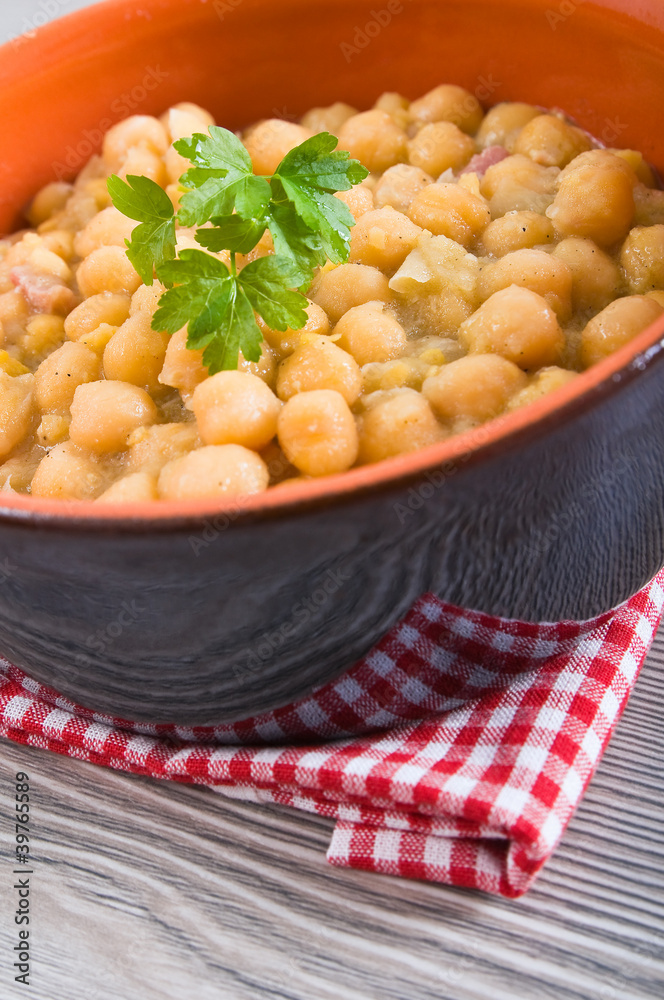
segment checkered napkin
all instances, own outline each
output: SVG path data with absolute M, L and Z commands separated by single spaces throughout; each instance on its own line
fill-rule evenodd
M 664 571 L 646 589 L 613 612 L 586 623 L 527 624 L 466 612 L 426 594 L 380 644 L 341 678 L 294 705 L 235 725 L 193 729 L 132 724 L 81 709 L 0 659 L 0 736 L 123 771 L 212 787 L 234 798 L 287 805 L 336 820 L 328 857 L 332 864 L 474 888 L 510 897 L 523 895 L 556 847 L 600 759 L 629 696 L 659 624 L 664 604 Z

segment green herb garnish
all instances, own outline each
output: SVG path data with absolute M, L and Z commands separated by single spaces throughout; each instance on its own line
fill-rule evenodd
M 248 152 L 234 133 L 212 125 L 208 135 L 199 133 L 174 143 L 176 150 L 193 164 L 179 181 L 184 192 L 177 215 L 163 188 L 146 177 L 128 176 L 126 182 L 114 175 L 107 184 L 115 208 L 140 224 L 127 242 L 127 255 L 146 285 L 152 285 L 155 275 L 166 287 L 153 320 L 153 328 L 173 333 L 187 325 L 189 349 L 204 350 L 203 361 L 211 373 L 237 368 L 240 350 L 248 361 L 259 361 L 263 336 L 256 321 L 256 313 L 274 330 L 301 329 L 306 323 L 308 301 L 302 293 L 311 283 L 315 270 L 329 260 L 335 263 L 347 263 L 350 251 L 350 231 L 355 222 L 349 209 L 334 193 L 351 189 L 368 175 L 368 171 L 345 151 L 336 151 L 337 139 L 328 133 L 317 134 L 288 153 L 273 176 L 255 176 Z M 275 252 L 238 269 L 237 255 L 251 253 L 267 231 L 272 235 Z M 176 251 L 176 222 L 185 227 L 198 227 L 194 238 L 205 249 Z M 211 254 L 229 251 L 230 267 Z

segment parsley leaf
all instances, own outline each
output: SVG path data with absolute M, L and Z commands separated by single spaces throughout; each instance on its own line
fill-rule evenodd
M 126 182 L 113 174 L 108 180 L 107 185 L 114 206 L 127 217 L 141 223 L 132 232 L 131 240 L 127 241 L 127 256 L 146 285 L 153 285 L 154 270 L 165 262 L 174 259 L 176 254 L 175 214 L 171 199 L 157 183 L 146 177 L 129 175 Z
M 256 322 L 252 305 L 236 277 L 232 275 L 224 263 L 202 251 L 190 249 L 181 251 L 178 259 L 164 264 L 158 271 L 159 280 L 171 286 L 162 296 L 153 320 L 153 327 L 173 334 L 183 327 L 188 326 L 188 346 L 194 349 L 204 349 L 203 360 L 211 374 L 224 370 L 237 369 L 240 349 L 247 360 L 256 361 L 260 359 L 263 336 Z
M 257 259 L 243 268 L 236 280 L 257 313 L 261 315 L 270 328 L 281 331 L 288 329 L 300 329 L 306 324 L 308 317 L 306 310 L 309 301 L 301 294 L 291 289 L 299 282 L 301 272 L 296 264 L 286 258 L 275 256 L 268 256 Z
M 334 192 L 348 190 L 368 176 L 369 171 L 356 160 L 351 160 L 348 152 L 336 150 L 338 140 L 329 133 L 322 133 L 307 140 L 287 154 L 279 166 L 272 180 L 274 200 L 283 205 L 284 197 L 290 201 L 301 218 L 311 231 L 320 234 L 322 249 L 332 262 L 341 263 L 347 261 L 350 249 L 350 231 L 355 221 L 346 204 L 334 196 Z
M 236 253 L 247 254 L 256 247 L 266 228 L 264 219 L 258 222 L 253 219 L 246 219 L 238 214 L 234 214 L 214 219 L 214 228 L 199 229 L 196 234 L 196 241 L 202 246 L 215 253 L 226 249 Z

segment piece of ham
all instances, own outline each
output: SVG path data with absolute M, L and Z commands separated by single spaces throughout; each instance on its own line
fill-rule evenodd
M 13 283 L 23 294 L 26 300 L 34 310 L 40 313 L 67 315 L 78 302 L 73 292 L 62 280 L 55 276 L 37 272 L 27 264 L 14 267 L 10 272 L 10 278 Z
M 459 174 L 476 173 L 481 179 L 488 169 L 509 156 L 509 152 L 503 146 L 490 146 L 481 153 L 475 155 Z

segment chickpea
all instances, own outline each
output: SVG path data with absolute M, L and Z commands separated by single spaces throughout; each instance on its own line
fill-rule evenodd
M 118 246 L 103 246 L 94 251 L 83 260 L 79 266 L 76 275 L 78 286 L 85 299 L 106 291 L 121 294 L 133 295 L 142 284 L 140 277 L 127 257 L 125 250 Z
M 455 183 L 437 183 L 424 188 L 413 200 L 408 210 L 408 216 L 417 225 L 436 235 L 443 235 L 468 248 L 487 226 L 492 219 L 486 201 Z
M 438 372 L 423 383 L 422 393 L 429 402 L 435 414 L 442 420 L 453 422 L 482 422 L 494 418 L 503 411 L 511 396 L 527 384 L 527 377 L 514 363 L 497 354 L 477 354 L 462 358 L 442 367 Z
M 344 397 L 336 391 L 324 389 L 299 393 L 286 402 L 279 416 L 278 425 L 278 435 L 279 443 L 289 461 L 305 475 L 316 477 L 342 472 L 351 467 L 356 461 L 359 447 L 358 433 L 354 418 Z
M 88 347 L 79 343 L 67 342 L 58 349 L 49 355 L 40 365 L 35 374 L 35 395 L 38 407 L 42 413 L 65 414 L 70 408 L 78 385 L 94 382 L 101 377 L 99 357 Z
M 589 322 L 582 333 L 581 342 L 581 363 L 587 368 L 600 361 L 628 343 L 658 319 L 664 311 L 658 303 L 651 298 L 636 295 L 619 299 L 611 303 Z
M 269 485 L 269 474 L 265 463 L 255 452 L 236 444 L 227 444 L 200 448 L 167 464 L 159 474 L 158 487 L 160 498 L 164 500 L 181 500 L 215 498 L 240 499 L 264 492 Z
M 139 427 L 128 436 L 129 448 L 126 467 L 128 472 L 146 472 L 156 477 L 167 463 L 183 456 L 202 445 L 198 432 L 198 428 L 195 422 L 188 423 L 171 423 Z
M 65 441 L 69 435 L 69 419 L 63 415 L 51 414 L 47 414 L 43 416 L 36 433 L 36 441 L 41 447 L 48 448 Z
M 380 461 L 397 455 L 414 451 L 440 442 L 448 435 L 437 420 L 427 400 L 418 392 L 408 387 L 395 391 L 369 408 L 361 420 L 359 460 L 362 464 Z
M 497 292 L 512 285 L 517 285 L 531 290 L 544 298 L 562 321 L 566 321 L 570 318 L 572 310 L 571 306 L 573 279 L 572 272 L 564 261 L 543 251 L 534 249 L 523 249 L 508 254 L 497 261 L 487 264 L 480 273 L 478 288 L 481 298 L 485 301 Z
M 664 289 L 664 224 L 647 227 L 637 227 L 629 233 L 621 251 L 621 263 L 631 292 L 635 294 L 645 294 L 650 291 Z
M 634 191 L 636 209 L 634 221 L 636 225 L 645 226 L 664 224 L 664 190 L 651 189 L 641 184 L 637 184 Z
M 74 256 L 74 236 L 73 232 L 62 229 L 56 229 L 52 231 L 44 234 L 42 238 L 44 247 L 51 250 L 67 262 L 71 261 Z
M 123 477 L 111 485 L 102 495 L 97 498 L 97 502 L 114 504 L 150 502 L 158 499 L 157 483 L 155 477 L 150 475 L 146 472 L 136 472 Z
M 38 227 L 64 208 L 73 191 L 73 187 L 70 183 L 54 182 L 43 187 L 33 201 L 27 213 L 27 217 L 31 226 Z
M 160 282 L 155 281 L 152 286 L 148 286 L 141 284 L 131 297 L 130 316 L 134 316 L 136 313 L 145 311 L 153 316 L 158 307 L 160 297 L 166 289 Z
M 556 198 L 546 213 L 562 236 L 578 236 L 591 239 L 601 247 L 606 248 L 625 238 L 632 225 L 635 213 L 634 186 L 636 176 L 625 161 L 601 149 L 578 157 L 560 174 Z
M 550 220 L 538 213 L 528 211 L 511 213 L 491 222 L 482 235 L 482 240 L 484 247 L 489 254 L 499 257 L 521 249 L 530 249 L 539 245 L 553 244 L 554 236 L 554 227 Z
M 530 289 L 516 285 L 512 285 L 493 294 L 459 329 L 459 341 L 473 354 L 495 353 L 527 370 L 558 364 L 565 347 L 565 337 L 558 323 L 556 315 L 545 299 Z
M 371 172 L 381 173 L 398 163 L 403 162 L 407 159 L 407 137 L 405 131 L 397 125 L 387 112 L 376 109 L 355 115 L 344 123 L 339 130 L 339 148 L 350 152 L 351 157 L 360 160 Z
M 366 213 L 352 230 L 350 262 L 376 267 L 388 273 L 394 273 L 417 244 L 423 229 L 416 225 L 405 215 L 389 207 Z
M 664 308 L 664 291 L 654 291 L 647 293 L 646 297 L 654 301 Z
M 270 390 L 274 391 L 276 384 L 278 361 L 277 353 L 267 342 L 263 341 L 261 345 L 261 356 L 258 362 L 250 362 L 245 359 L 241 351 L 239 352 L 238 370 L 259 378 L 268 386 Z
M 610 256 L 599 248 L 592 240 L 575 237 L 569 237 L 560 242 L 553 251 L 553 255 L 564 262 L 572 272 L 572 304 L 574 309 L 582 311 L 589 310 L 596 312 L 602 309 L 611 301 L 623 292 L 623 279 L 619 268 Z
M 578 155 L 592 149 L 592 144 L 586 134 L 580 129 L 570 125 L 554 115 L 548 114 L 541 114 L 526 124 L 521 131 L 514 146 L 514 152 L 528 156 L 535 162 L 546 167 L 565 167 Z
M 476 140 L 484 148 L 499 145 L 513 153 L 516 142 L 523 128 L 542 113 L 537 108 L 528 104 L 516 102 L 504 102 L 495 106 L 488 111 L 477 133 Z
M 302 117 L 301 124 L 313 135 L 326 132 L 336 135 L 345 122 L 358 114 L 357 109 L 343 102 L 338 102 L 328 107 L 317 107 L 312 109 Z
M 530 211 L 542 213 L 551 205 L 554 199 L 555 186 L 560 173 L 559 169 L 555 167 L 547 168 L 536 163 L 529 158 L 520 154 L 514 154 L 492 166 L 487 170 L 481 182 L 481 194 L 490 201 L 492 218 L 499 218 L 513 211 Z
M 34 377 L 31 373 L 12 377 L 0 368 L 0 461 L 8 456 L 12 450 L 24 440 L 33 428 L 35 421 L 34 396 Z
M 435 369 L 430 363 L 415 357 L 404 357 L 383 363 L 374 362 L 364 366 L 361 370 L 364 399 L 372 393 L 403 388 L 421 389 L 424 379 L 430 376 Z M 444 359 L 440 358 L 440 364 L 444 363 Z
M 26 325 L 25 332 L 19 340 L 19 344 L 24 354 L 39 362 L 62 344 L 65 338 L 63 317 L 50 314 L 42 314 L 33 317 Z
M 119 170 L 132 150 L 137 147 L 143 148 L 161 156 L 165 154 L 169 144 L 169 138 L 163 123 L 154 117 L 143 115 L 134 115 L 120 122 L 111 128 L 105 135 L 102 153 L 104 160 L 113 171 Z
M 312 286 L 310 295 L 313 300 L 327 315 L 332 323 L 336 323 L 346 312 L 357 306 L 370 301 L 388 302 L 391 296 L 387 278 L 378 269 L 365 265 L 348 263 L 329 270 L 323 270 Z
M 310 302 L 306 309 L 308 317 L 305 326 L 299 330 L 276 331 L 269 328 L 261 317 L 257 317 L 258 324 L 268 344 L 275 350 L 282 354 L 291 354 L 301 342 L 306 342 L 308 335 L 326 335 L 330 333 L 330 322 L 325 312 L 316 303 Z
M 243 142 L 252 160 L 255 174 L 270 175 L 275 173 L 281 162 L 290 151 L 310 137 L 311 133 L 302 126 L 275 118 L 264 121 L 253 127 L 245 134 Z
M 128 176 L 145 176 L 161 186 L 165 187 L 169 179 L 163 156 L 155 153 L 144 147 L 135 147 L 130 150 L 122 166 L 118 171 L 118 176 L 125 181 Z
M 77 256 L 85 259 L 94 251 L 103 246 L 118 246 L 124 249 L 137 223 L 125 216 L 113 207 L 109 207 L 96 214 L 74 238 L 74 249 Z
M 506 409 L 510 412 L 530 404 L 577 379 L 579 373 L 555 366 L 542 369 L 532 378 L 527 386 L 515 394 L 510 400 Z
M 33 496 L 44 498 L 68 500 L 93 500 L 102 493 L 106 484 L 106 479 L 103 469 L 95 458 L 81 451 L 69 440 L 57 445 L 42 459 L 32 479 L 31 492 Z
M 197 420 L 202 440 L 207 445 L 238 444 L 258 451 L 276 436 L 278 418 L 281 408 L 280 402 L 264 382 L 254 375 L 238 371 L 223 371 L 208 378 L 194 390 L 192 408 Z
M 113 381 L 99 381 L 80 385 L 76 389 L 71 407 L 70 439 L 75 445 L 96 453 L 111 453 L 126 450 L 130 433 L 139 427 L 155 423 L 158 418 L 157 408 L 147 392 L 135 385 Z
M 29 260 L 30 265 L 40 274 L 47 275 L 56 278 L 65 283 L 71 282 L 73 276 L 71 270 L 65 261 L 58 255 L 44 246 L 38 246 L 30 253 Z
M 378 181 L 373 193 L 373 199 L 376 207 L 380 209 L 389 206 L 405 214 L 414 198 L 420 191 L 433 182 L 433 177 L 416 167 L 406 164 L 397 164 L 386 171 Z
M 349 191 L 336 193 L 336 197 L 347 205 L 350 210 L 353 217 L 356 222 L 366 214 L 374 209 L 374 201 L 373 192 L 366 185 L 362 184 L 353 188 Z
M 308 339 L 300 344 L 291 356 L 280 364 L 277 382 L 277 394 L 281 400 L 286 401 L 297 393 L 321 389 L 331 389 L 340 393 L 350 406 L 358 399 L 362 389 L 362 377 L 359 366 L 353 357 L 334 343 L 328 337 L 316 336 Z
M 21 334 L 29 318 L 30 312 L 25 298 L 19 289 L 0 294 L 0 345 L 12 342 L 13 338 Z M 384 279 L 386 284 L 388 280 Z
M 342 316 L 335 329 L 338 347 L 349 353 L 360 366 L 373 362 L 386 362 L 403 354 L 407 344 L 407 337 L 404 329 L 394 316 L 385 311 L 382 302 L 369 302 L 351 309 Z
M 214 117 L 208 112 L 199 106 L 185 102 L 171 107 L 161 118 L 162 123 L 166 129 L 168 137 L 171 143 L 184 138 L 188 138 L 197 133 L 205 133 L 215 122 Z
M 408 159 L 413 166 L 435 177 L 450 169 L 456 171 L 465 166 L 476 152 L 476 143 L 452 122 L 446 121 L 426 123 L 408 143 Z
M 69 340 L 75 341 L 92 332 L 98 327 L 105 323 L 112 326 L 119 326 L 129 317 L 130 299 L 128 295 L 107 292 L 103 292 L 86 299 L 67 316 L 64 325 L 66 334 Z
M 104 377 L 109 380 L 128 383 L 141 387 L 152 393 L 157 392 L 160 387 L 159 378 L 164 365 L 169 338 L 167 334 L 152 329 L 150 314 L 143 312 L 128 318 L 124 322 L 110 338 L 103 352 L 103 363 Z
M 442 85 L 435 88 L 418 100 L 411 103 L 410 110 L 412 118 L 416 121 L 429 122 L 449 121 L 455 124 L 463 131 L 471 135 L 475 134 L 480 127 L 484 116 L 483 110 L 476 97 L 462 87 L 451 85 Z
M 187 346 L 187 329 L 184 328 L 172 335 L 167 346 L 163 368 L 158 379 L 161 384 L 178 389 L 186 403 L 192 395 L 196 387 L 208 377 L 208 373 L 202 362 L 203 350 L 190 350 Z

